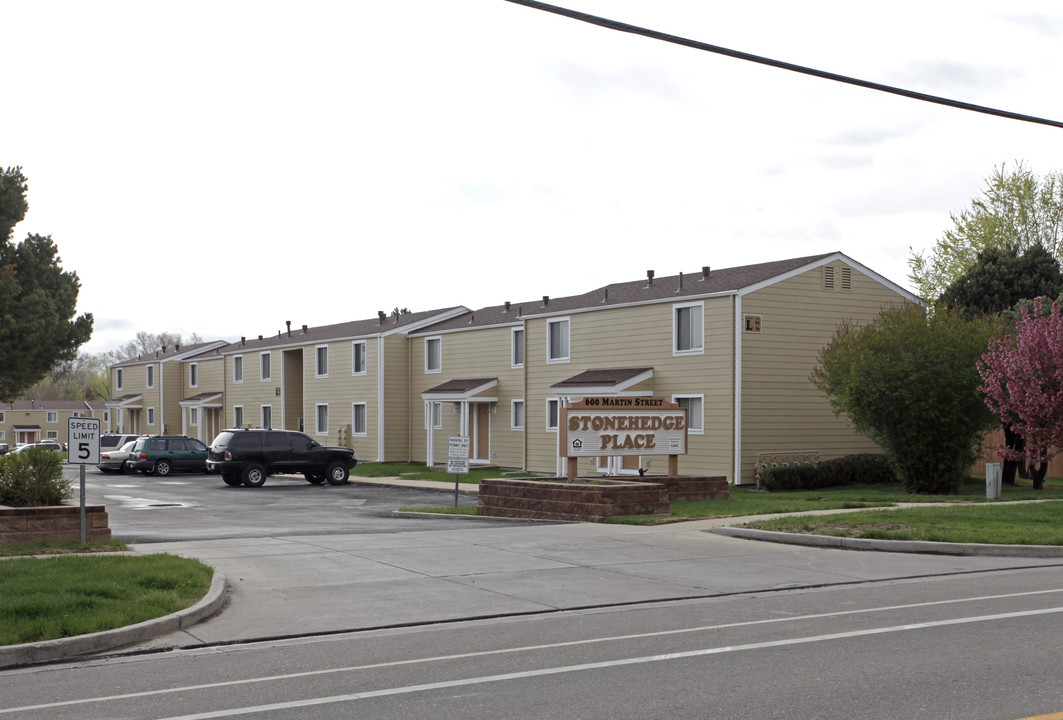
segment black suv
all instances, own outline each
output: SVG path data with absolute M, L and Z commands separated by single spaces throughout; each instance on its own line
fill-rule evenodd
M 232 486 L 260 487 L 271 474 L 303 474 L 307 481 L 319 485 L 326 480 L 334 486 L 348 483 L 349 471 L 357 463 L 353 449 L 323 446 L 303 433 L 283 430 L 261 429 L 228 429 L 220 432 L 211 444 L 207 461 L 208 470 L 220 472 L 225 484 Z

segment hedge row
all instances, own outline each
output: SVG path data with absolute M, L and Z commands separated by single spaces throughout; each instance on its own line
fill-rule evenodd
M 772 467 L 762 473 L 759 480 L 760 486 L 768 490 L 804 490 L 855 484 L 892 483 L 899 482 L 886 457 L 878 454 L 858 454 L 827 460 L 812 464 L 796 464 Z
M 10 453 L 0 456 L 0 504 L 15 507 L 26 507 L 60 505 L 63 501 L 72 497 L 73 491 L 70 481 L 65 478 L 63 471 L 64 454 L 41 448 L 32 448 L 23 453 Z

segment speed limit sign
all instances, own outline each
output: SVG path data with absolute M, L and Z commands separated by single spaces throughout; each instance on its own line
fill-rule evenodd
M 97 418 L 68 417 L 68 444 L 67 448 L 69 464 L 95 465 L 100 463 L 100 438 L 101 420 Z

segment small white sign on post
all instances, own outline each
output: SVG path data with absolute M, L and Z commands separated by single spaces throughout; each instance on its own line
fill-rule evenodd
M 459 479 L 459 475 L 469 473 L 469 455 L 470 441 L 469 437 L 463 436 L 450 436 L 448 442 L 448 450 L 447 473 L 455 473 L 455 485 L 454 506 L 458 507 Z
M 80 520 L 80 543 L 85 545 L 87 533 L 86 526 L 86 473 L 85 466 L 89 464 L 100 464 L 100 440 L 101 420 L 97 418 L 69 417 L 68 422 L 67 450 L 68 454 L 67 463 L 80 465 L 79 472 L 80 479 L 79 490 Z

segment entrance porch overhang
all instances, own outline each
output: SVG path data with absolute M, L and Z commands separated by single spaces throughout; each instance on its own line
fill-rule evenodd
M 629 368 L 593 369 L 585 371 L 551 386 L 555 396 L 567 398 L 621 395 L 638 396 L 652 395 L 652 389 L 634 390 L 632 388 L 653 378 L 653 367 L 648 367 Z

